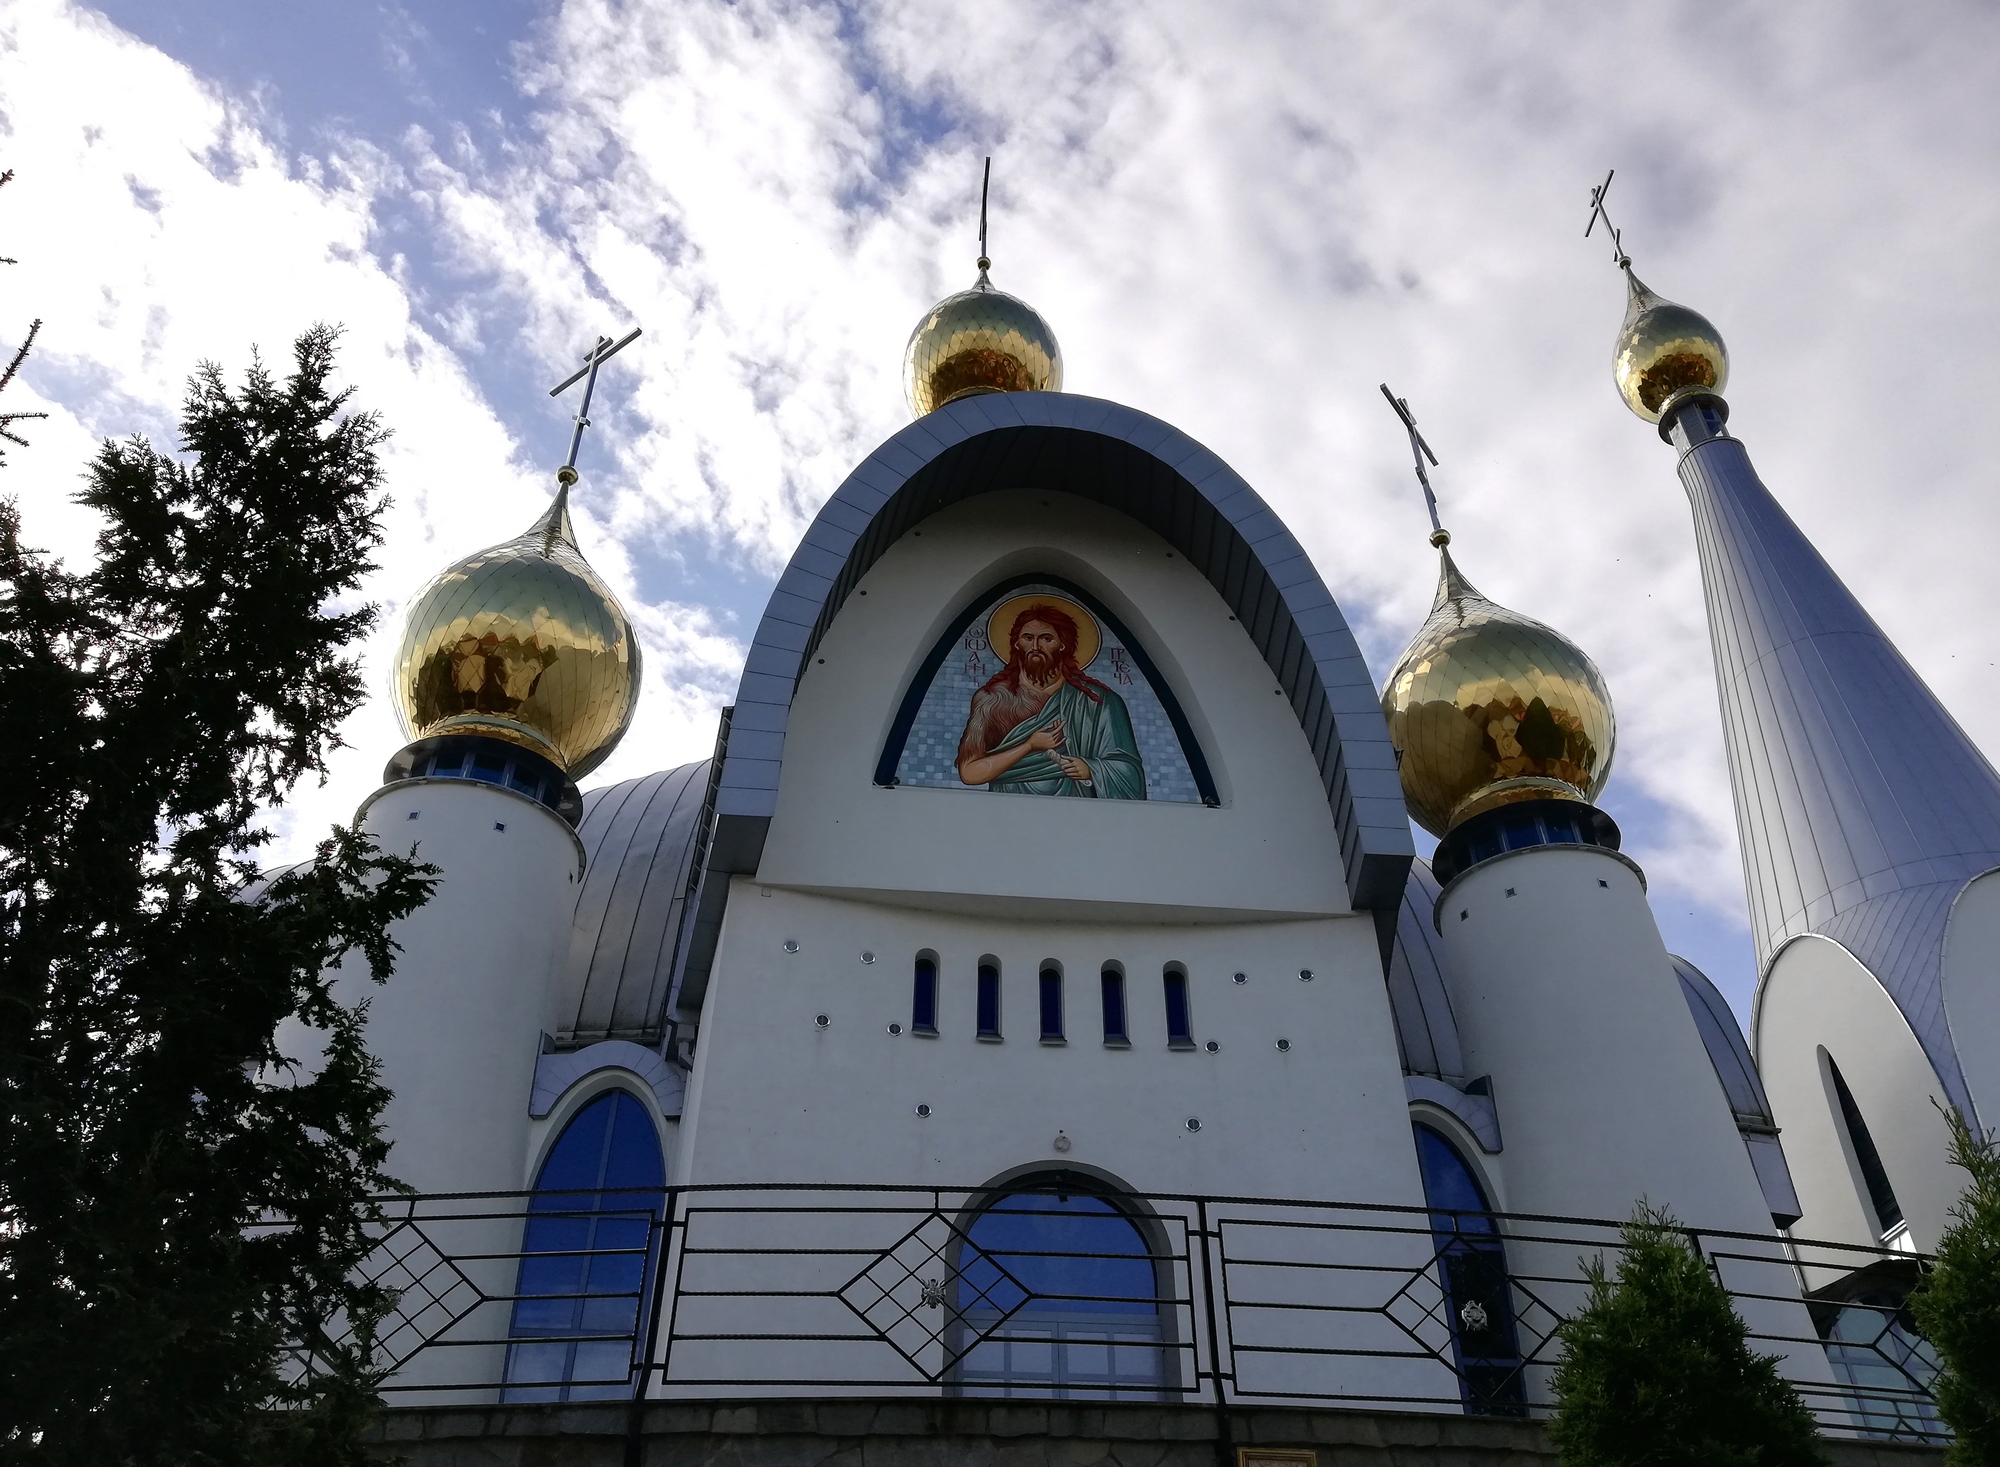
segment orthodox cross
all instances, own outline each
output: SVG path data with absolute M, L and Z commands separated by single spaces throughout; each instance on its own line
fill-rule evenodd
M 990 154 L 985 160 L 979 226 L 979 255 L 976 266 L 983 272 L 991 268 L 987 245 L 988 225 L 988 199 L 990 188 L 991 160 Z
M 550 390 L 549 395 L 554 398 L 581 380 L 585 385 L 580 406 L 573 418 L 573 431 L 566 462 L 557 472 L 558 482 L 565 490 L 577 481 L 576 461 L 584 431 L 591 424 L 588 415 L 598 373 L 602 364 L 641 335 L 641 328 L 636 328 L 614 344 L 609 338 L 599 337 L 585 359 L 585 366 Z
M 1412 450 L 1416 475 L 1422 488 L 1433 529 L 1430 543 L 1441 547 L 1449 542 L 1450 535 L 1441 525 L 1436 500 L 1425 469 L 1426 457 L 1434 468 L 1439 462 L 1419 431 L 1406 401 L 1394 395 L 1385 384 L 1380 384 L 1380 390 L 1407 430 Z
M 1591 193 L 1592 210 L 1586 230 L 1586 238 L 1590 237 L 1596 223 L 1601 217 L 1605 223 L 1613 245 L 1615 262 L 1621 269 L 1631 264 L 1630 257 L 1622 250 L 1622 233 L 1612 225 L 1604 206 L 1604 200 L 1615 174 L 1614 169 L 1609 171 L 1603 184 L 1593 189 Z

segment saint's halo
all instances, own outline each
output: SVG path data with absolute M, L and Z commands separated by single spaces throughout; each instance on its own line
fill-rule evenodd
M 1088 669 L 1098 654 L 1103 638 L 1095 617 L 1081 605 L 1071 599 L 1056 593 L 1034 592 L 1011 598 L 997 607 L 988 620 L 987 633 L 989 645 L 1004 668 L 1012 659 L 1011 634 L 1015 618 L 1024 610 L 1037 605 L 1045 605 L 1067 613 L 1077 625 L 1078 646 L 1073 651 L 1078 669 Z

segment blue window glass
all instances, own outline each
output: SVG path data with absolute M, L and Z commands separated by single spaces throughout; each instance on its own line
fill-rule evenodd
M 1104 1038 L 1107 1043 L 1124 1043 L 1129 1041 L 1127 1022 L 1123 972 L 1114 967 L 1106 965 L 1101 974 L 1102 1003 Z
M 1429 1208 L 1444 1309 L 1452 1331 L 1454 1355 L 1467 1414 L 1526 1416 L 1526 1407 L 1504 1247 L 1485 1196 L 1472 1170 L 1449 1140 L 1429 1126 L 1418 1124 L 1414 1129 L 1426 1201 Z
M 959 1376 L 968 1394 L 1076 1398 L 1157 1399 L 1166 1383 L 1158 1277 L 1152 1252 L 1135 1221 L 1102 1198 L 1050 1187 L 1013 1192 L 990 1205 L 973 1223 L 960 1257 L 957 1277 Z
M 996 964 L 982 963 L 978 968 L 977 991 L 977 1033 L 979 1038 L 996 1039 L 1001 1038 L 1000 1023 L 1000 969 Z
M 1168 1034 L 1170 1046 L 1192 1047 L 1192 1040 L 1187 974 L 1177 969 L 1169 969 L 1164 972 L 1163 977 Z
M 1539 823 L 1531 816 L 1508 821 L 1504 827 L 1504 839 L 1508 851 L 1530 848 L 1543 843 Z
M 501 753 L 482 751 L 472 753 L 468 777 L 482 781 L 497 784 L 504 783 L 507 761 Z
M 1886 1233 L 1903 1221 L 1903 1213 L 1867 1124 L 1838 1066 L 1829 1055 L 1828 1065 L 1843 1123 L 1882 1233 Z
M 937 1033 L 937 965 L 934 958 L 919 957 L 915 963 L 912 1016 L 912 1031 L 918 1033 L 933 1034 Z
M 614 1090 L 587 1104 L 565 1128 L 541 1169 L 526 1220 L 506 1368 L 506 1401 L 611 1400 L 630 1396 L 656 1222 L 662 1210 L 665 1181 L 663 1155 L 649 1114 L 633 1096 Z
M 1040 1033 L 1044 1041 L 1059 1041 L 1064 1039 L 1062 989 L 1062 972 L 1051 964 L 1040 971 L 1039 981 Z

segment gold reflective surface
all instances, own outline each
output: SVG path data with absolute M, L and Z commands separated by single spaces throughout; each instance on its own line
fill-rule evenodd
M 411 602 L 392 672 L 392 695 L 407 739 L 447 733 L 481 734 L 521 745 L 553 760 L 576 779 L 601 763 L 623 735 L 635 709 L 640 670 L 639 650 L 623 607 L 576 547 L 563 490 L 544 517 L 522 535 L 462 560 L 436 576 Z
M 1641 283 L 1627 266 L 1628 306 L 1615 351 L 1614 366 L 1618 389 L 1633 412 L 1648 422 L 1658 423 L 1669 400 L 1675 393 L 1692 389 L 1720 394 L 1727 382 L 1728 366 L 1725 345 L 1713 325 L 1696 311 L 1662 299 Z
M 1610 774 L 1615 737 L 1613 710 L 1602 676 L 1584 653 L 1552 628 L 1488 601 L 1466 581 L 1442 546 L 1440 579 L 1432 611 L 1387 681 L 1382 700 L 1410 815 L 1437 836 L 1470 816 L 1518 800 L 1558 798 L 1594 801 Z
M 914 329 L 906 349 L 904 376 L 907 396 L 914 415 L 921 416 L 957 398 L 983 392 L 1060 391 L 1063 380 L 1060 348 L 1047 322 L 1024 301 L 993 288 L 983 268 L 974 288 L 945 298 L 930 310 Z

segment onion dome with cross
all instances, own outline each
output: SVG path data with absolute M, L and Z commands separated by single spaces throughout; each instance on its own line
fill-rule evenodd
M 983 393 L 1062 390 L 1063 368 L 1060 348 L 1047 321 L 1025 302 L 992 286 L 986 242 L 986 193 L 982 189 L 978 278 L 972 288 L 944 298 L 927 312 L 911 335 L 905 352 L 904 373 L 906 394 L 913 414 L 920 417 L 956 399 Z M 986 177 L 990 184 L 990 157 Z

